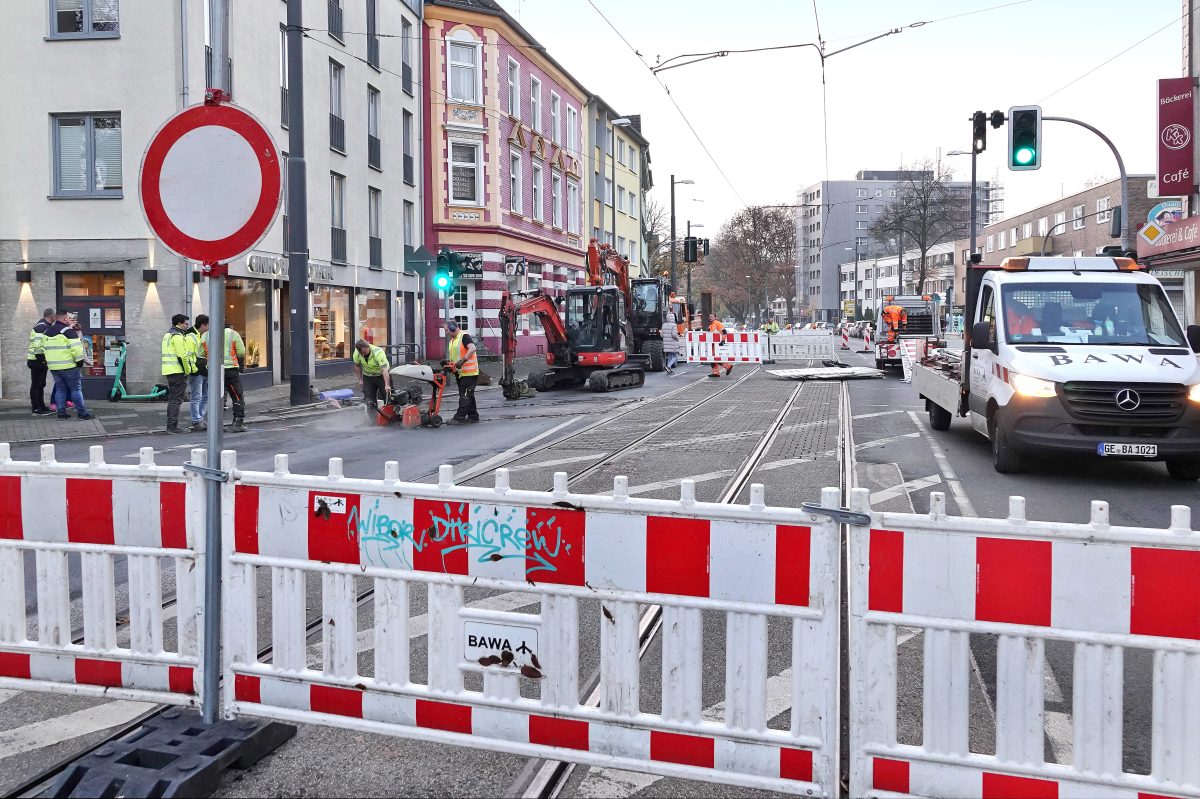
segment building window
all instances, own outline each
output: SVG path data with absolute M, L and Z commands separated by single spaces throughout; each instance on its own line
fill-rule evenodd
M 402 143 L 404 164 L 403 169 L 403 180 L 409 185 L 415 185 L 415 166 L 414 141 L 414 118 L 412 113 L 406 110 L 402 116 Z
M 521 119 L 520 90 L 520 67 L 516 60 L 508 58 L 508 112 L 509 116 L 517 119 Z
M 855 208 L 855 212 L 859 214 L 864 214 L 868 213 L 868 205 L 864 204 L 857 204 Z
M 579 123 L 579 115 L 577 110 L 572 106 L 568 105 L 566 114 L 567 124 L 566 138 L 568 150 L 575 154 L 579 154 L 581 149 L 579 138 L 580 134 Z
M 567 229 L 569 233 L 575 234 L 579 234 L 580 230 L 580 188 L 578 182 L 568 180 L 567 186 L 568 196 L 568 208 Z
M 114 38 L 119 36 L 118 0 L 51 0 L 50 38 Z
M 1025 222 L 1022 226 L 1021 239 L 1028 239 L 1032 237 L 1033 222 Z
M 1006 232 L 1001 230 L 998 234 L 998 248 L 1002 250 L 1006 248 Z
M 472 41 L 468 42 L 450 41 L 448 64 L 449 70 L 450 100 L 480 105 L 479 66 L 479 43 Z
M 343 108 L 344 68 L 336 62 L 330 60 L 329 64 L 330 126 L 330 148 L 339 152 L 345 153 L 345 128 L 342 110 Z
M 1110 197 L 1103 197 L 1096 200 L 1096 223 L 1109 223 L 1112 219 L 1112 212 L 1110 209 Z
M 629 147 L 627 154 L 627 165 L 631 172 L 637 173 L 637 149 L 631 144 Z
M 378 71 L 380 63 L 380 41 L 377 31 L 377 19 L 376 0 L 366 0 L 366 29 L 367 63 Z
M 870 224 L 865 220 L 856 221 L 856 230 L 867 230 Z
M 280 25 L 280 66 L 281 112 L 281 126 L 287 129 L 289 122 L 288 82 L 287 67 L 287 36 L 285 26 Z
M 561 184 L 562 180 L 560 174 L 555 170 L 551 170 L 551 183 L 552 225 L 558 229 L 562 229 L 562 203 Z
M 613 181 L 609 178 L 605 178 L 604 183 L 604 203 L 611 207 L 613 204 Z
M 1085 226 L 1084 218 L 1085 212 L 1085 205 L 1080 204 L 1073 207 L 1073 218 L 1072 227 L 1076 230 L 1083 229 Z
M 1065 212 L 1056 212 L 1054 219 L 1054 228 L 1060 228 L 1064 226 L 1066 221 L 1066 216 Z
M 1037 225 L 1038 235 L 1043 237 L 1047 235 L 1048 233 L 1049 226 L 1047 217 L 1043 217 L 1038 219 Z
M 340 43 L 344 43 L 343 13 L 342 0 L 329 0 L 327 21 L 328 33 Z
M 617 244 L 617 250 L 618 254 L 624 254 L 627 250 L 626 239 L 622 236 L 618 237 Z
M 609 127 L 607 130 L 606 146 L 605 153 L 611 157 L 614 152 L 614 143 L 615 133 L 613 128 Z
M 884 189 L 876 189 L 875 192 L 875 198 L 879 198 L 883 197 L 884 193 Z
M 460 204 L 481 205 L 480 177 L 481 170 L 479 162 L 480 145 L 475 143 L 467 143 L 451 142 L 451 202 Z
M 414 203 L 406 200 L 403 204 L 403 223 L 404 245 L 407 247 L 415 247 L 415 208 Z
M 625 165 L 626 161 L 626 142 L 622 139 L 618 139 L 618 160 L 621 165 Z
M 638 202 L 636 193 L 631 191 L 627 194 L 628 210 L 628 214 L 636 219 L 638 212 Z
M 381 169 L 381 150 L 380 129 L 381 107 L 381 96 L 379 91 L 373 87 L 368 86 L 367 127 L 368 131 L 368 166 L 377 169 Z M 408 153 L 408 142 L 405 140 L 405 152 Z M 406 110 L 405 117 L 412 117 Z
M 868 197 L 868 190 L 864 188 L 857 188 L 856 191 L 856 197 L 863 198 Z
M 388 313 L 389 309 L 388 292 L 382 290 L 360 289 L 357 296 L 356 309 L 357 338 L 363 339 L 372 344 L 383 345 L 388 342 Z
M 54 188 L 53 193 L 55 197 L 122 197 L 123 184 L 121 119 L 119 114 L 91 114 L 87 115 L 61 115 L 53 117 Z
M 857 247 L 862 248 L 866 248 L 868 241 L 867 237 L 856 237 L 855 242 Z
M 520 154 L 516 153 L 510 153 L 510 210 L 515 213 L 523 213 L 522 182 L 522 160 Z
M 1010 229 L 1010 234 L 1009 238 L 1011 245 L 1015 247 L 1018 241 L 1017 229 L 1015 226 Z
M 894 198 L 897 196 L 897 191 L 896 189 L 892 189 L 890 190 L 889 191 L 889 197 Z
M 382 240 L 381 236 L 382 204 L 382 194 L 380 190 L 375 188 L 369 188 L 368 197 L 368 223 L 370 267 L 375 268 L 382 268 Z
M 226 308 L 226 323 L 242 335 L 246 349 L 245 369 L 249 370 L 270 368 L 270 317 L 271 281 L 246 278 L 230 278 L 226 284 L 225 290 Z
M 344 219 L 345 177 L 336 173 L 331 173 L 331 261 L 343 263 L 346 259 L 346 233 Z
M 541 111 L 541 104 L 542 86 L 540 81 L 535 77 L 531 76 L 530 87 L 532 126 L 534 132 L 541 133 L 543 129 L 543 125 Z
M 995 244 L 994 235 L 988 235 L 986 238 L 986 252 L 990 253 L 994 252 L 995 248 Z
M 532 166 L 532 184 L 531 188 L 532 202 L 532 214 L 534 219 L 539 222 L 544 221 L 543 200 L 543 169 L 541 165 L 535 161 Z
M 561 130 L 560 107 L 561 101 L 558 94 L 551 92 L 550 103 L 551 135 L 551 140 L 553 144 L 557 145 L 561 143 Z
M 411 23 L 406 19 L 402 19 L 401 37 L 402 71 L 402 89 L 411 96 L 413 95 L 413 73 L 411 55 L 411 42 L 413 35 Z
M 351 357 L 352 343 L 351 337 L 350 298 L 351 289 L 346 287 L 320 285 L 313 294 L 313 318 L 314 352 L 316 360 L 321 361 L 344 359 Z
M 623 187 L 618 186 L 617 205 L 617 210 L 623 212 L 625 211 L 626 201 L 626 193 Z

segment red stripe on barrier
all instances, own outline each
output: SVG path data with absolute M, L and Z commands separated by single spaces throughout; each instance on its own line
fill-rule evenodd
M 709 596 L 710 526 L 708 520 L 648 516 L 646 531 L 646 588 L 648 592 L 705 597 Z
M 710 738 L 651 730 L 650 735 L 650 758 L 654 760 L 706 768 L 714 768 L 714 739 Z
M 418 699 L 415 702 L 415 714 L 417 726 L 464 734 L 472 734 L 472 715 L 470 706 L 457 705 L 428 700 Z
M 1137 795 L 1137 799 L 1181 799 L 1181 797 L 1167 795 L 1163 794 L 1140 792 Z
M 530 715 L 529 720 L 529 743 L 587 751 L 590 745 L 589 736 L 590 727 L 589 722 L 535 715 Z
M 1051 625 L 1052 545 L 1049 541 L 1031 541 L 981 537 L 976 539 L 976 598 L 975 619 L 980 620 L 1046 626 Z
M 19 679 L 31 679 L 30 655 L 28 653 L 0 652 L 0 677 Z
M 112 503 L 112 480 L 66 478 L 66 501 L 68 541 L 72 543 L 111 545 L 115 543 Z
M 1060 791 L 1057 781 L 992 773 L 984 771 L 982 775 L 982 799 L 1057 799 Z
M 1131 552 L 1131 587 L 1130 632 L 1136 634 L 1194 639 L 1200 639 L 1200 552 L 1132 547 Z
M 813 781 L 813 753 L 808 750 L 781 748 L 780 753 L 780 778 L 808 782 Z
M 78 684 L 120 688 L 123 685 L 120 662 L 85 658 L 75 658 L 75 679 Z
M 463 575 L 468 575 L 468 560 L 464 527 L 469 522 L 469 505 L 465 503 L 454 504 L 442 501 L 415 499 L 414 504 L 414 570 Z
M 810 606 L 811 542 L 811 528 L 803 526 L 778 525 L 776 529 L 775 603 L 799 606 Z
M 526 511 L 526 529 L 530 533 L 527 541 L 526 574 L 529 579 L 536 582 L 581 586 L 585 584 L 585 544 L 586 512 L 562 508 L 531 508 Z
M 310 709 L 314 712 L 357 718 L 362 718 L 363 693 L 359 690 L 319 685 L 310 685 Z
M 235 485 L 234 527 L 235 551 L 244 554 L 259 554 L 258 537 L 258 517 L 260 496 L 258 486 Z
M 163 548 L 187 549 L 186 527 L 186 484 L 175 482 L 165 482 L 160 484 L 160 522 L 161 540 Z
M 311 490 L 308 494 L 308 554 L 312 561 L 360 565 L 357 521 L 359 514 L 359 496 L 352 494 L 337 494 Z
M 875 757 L 872 760 L 872 788 L 906 794 L 909 793 L 909 762 Z
M 0 539 L 20 540 L 23 538 L 21 491 L 21 478 L 17 476 L 0 476 Z
M 195 693 L 194 674 L 194 670 L 189 667 L 184 667 L 168 666 L 168 690 L 173 693 L 190 694 Z
M 870 531 L 869 562 L 868 605 L 870 610 L 903 613 L 904 532 L 873 529 Z
M 235 674 L 234 681 L 234 697 L 236 701 L 258 704 L 261 704 L 261 683 L 259 677 L 251 675 Z

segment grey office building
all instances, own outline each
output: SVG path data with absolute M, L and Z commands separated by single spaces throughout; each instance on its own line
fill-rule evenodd
M 870 236 L 869 229 L 874 221 L 895 198 L 902 181 L 900 171 L 862 170 L 851 180 L 822 181 L 799 191 L 798 202 L 801 206 L 798 213 L 796 283 L 797 296 L 817 320 L 836 321 L 842 317 L 840 297 L 840 265 L 854 261 L 856 245 L 861 259 L 896 253 L 896 241 L 877 241 Z M 992 184 L 986 180 L 978 183 L 980 231 L 988 223 Z M 955 181 L 949 184 L 962 199 L 965 217 L 969 213 L 970 182 Z

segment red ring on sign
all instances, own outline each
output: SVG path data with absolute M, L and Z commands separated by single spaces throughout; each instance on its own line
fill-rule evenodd
M 167 121 L 152 140 L 143 159 L 140 184 L 142 206 L 147 222 L 164 246 L 181 257 L 206 263 L 218 263 L 236 258 L 250 251 L 265 235 L 273 222 L 279 206 L 282 185 L 279 158 L 272 137 L 255 118 L 241 109 L 230 105 L 191 107 Z M 200 240 L 183 233 L 169 218 L 162 203 L 159 187 L 162 166 L 172 147 L 187 133 L 205 126 L 221 126 L 233 131 L 247 141 L 258 160 L 262 180 L 259 200 L 246 223 L 230 236 L 219 240 Z

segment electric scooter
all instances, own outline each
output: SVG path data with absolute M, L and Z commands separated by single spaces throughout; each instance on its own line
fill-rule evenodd
M 120 349 L 114 382 L 108 398 L 110 402 L 117 402 L 121 400 L 154 400 L 166 398 L 168 387 L 164 384 L 155 384 L 149 394 L 130 394 L 122 382 L 127 351 L 127 343 L 121 340 Z

